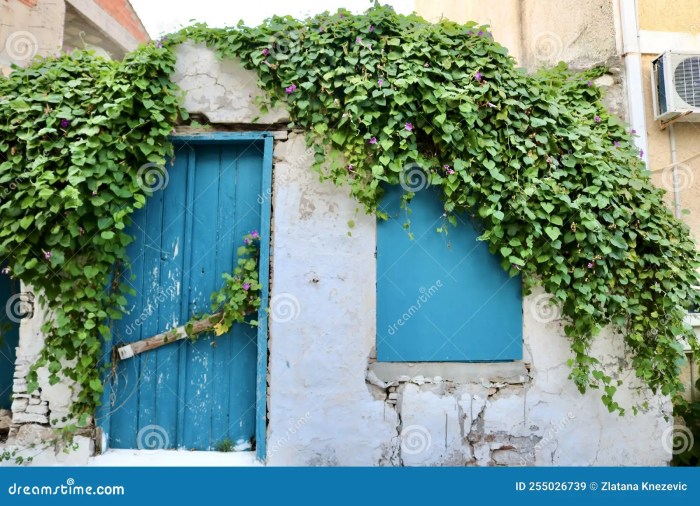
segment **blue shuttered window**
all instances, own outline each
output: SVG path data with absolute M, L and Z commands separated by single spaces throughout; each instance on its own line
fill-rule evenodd
M 490 253 L 487 244 L 476 240 L 479 234 L 468 217 L 459 217 L 457 228 L 450 226 L 448 235 L 437 233 L 435 229 L 443 225 L 443 211 L 438 192 L 431 188 L 418 192 L 410 204 L 411 214 L 400 208 L 402 188 L 390 188 L 379 207 L 389 215 L 389 220 L 377 222 L 377 352 L 379 361 L 408 362 L 433 361 L 506 361 L 522 359 L 522 298 L 520 277 L 510 278 L 500 265 L 501 258 Z M 409 218 L 412 239 L 404 225 Z

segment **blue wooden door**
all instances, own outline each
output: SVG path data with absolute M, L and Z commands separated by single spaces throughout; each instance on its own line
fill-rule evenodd
M 168 167 L 168 185 L 156 192 L 133 218 L 132 231 L 136 239 L 130 246 L 131 271 L 136 278 L 129 282 L 136 293 L 128 302 L 129 315 L 114 325 L 114 343 L 127 343 L 146 338 L 186 323 L 192 316 L 210 311 L 210 294 L 222 286 L 222 273 L 232 272 L 237 260 L 236 252 L 245 234 L 261 228 L 261 195 L 268 195 L 269 188 L 263 188 L 263 159 L 267 143 L 259 140 L 209 143 L 176 142 L 175 160 Z M 248 450 L 254 446 L 256 414 L 256 327 L 236 324 L 229 333 L 215 338 L 205 336 L 194 342 L 180 341 L 120 362 L 109 377 L 111 394 L 105 407 L 109 417 L 109 447 L 117 448 L 161 449 L 166 448 Z
M 19 338 L 19 320 L 21 312 L 19 297 L 19 281 L 10 279 L 9 274 L 0 274 L 0 302 L 1 306 L 0 315 L 0 409 L 10 409 L 12 398 L 13 376 L 15 367 L 16 351 Z

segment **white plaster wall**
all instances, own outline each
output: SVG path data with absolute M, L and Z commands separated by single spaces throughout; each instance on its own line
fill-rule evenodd
M 264 92 L 257 86 L 258 78 L 255 72 L 242 67 L 240 61 L 228 59 L 224 60 L 218 59 L 215 53 L 209 50 L 202 44 L 184 43 L 176 49 L 177 61 L 172 80 L 186 91 L 183 106 L 192 114 L 203 114 L 212 123 L 248 124 L 253 123 L 270 124 L 288 121 L 288 115 L 282 107 L 271 108 L 267 113 L 262 113 L 257 101 L 264 97 Z
M 273 210 L 273 245 L 270 338 L 269 430 L 268 437 L 269 463 L 273 465 L 376 465 L 391 445 L 391 437 L 398 422 L 396 412 L 382 401 L 373 399 L 365 383 L 366 364 L 375 342 L 375 304 L 374 219 L 358 210 L 359 205 L 331 183 L 322 184 L 310 169 L 313 158 L 307 148 L 302 134 L 291 133 L 287 141 L 276 144 L 274 161 Z M 352 230 L 347 223 L 352 220 L 355 224 Z
M 11 65 L 27 66 L 34 57 L 58 54 L 61 50 L 65 15 L 65 5 L 64 0 L 39 0 L 34 8 L 18 1 L 6 2 L 0 2 L 0 73 L 9 74 Z
M 568 378 L 570 350 L 555 308 L 542 312 L 543 293 L 536 293 L 524 300 L 524 363 L 530 372 L 525 381 L 496 378 L 488 374 L 488 368 L 479 367 L 480 376 L 468 381 L 450 379 L 447 372 L 439 377 L 408 376 L 387 382 L 384 390 L 366 382 L 369 362 L 374 361 L 376 304 L 375 219 L 364 214 L 345 189 L 320 181 L 310 167 L 312 161 L 301 134 L 291 134 L 287 141 L 276 144 L 273 196 L 273 275 L 270 332 L 270 360 L 268 461 L 273 465 L 665 465 L 670 458 L 662 443 L 663 433 L 671 424 L 663 417 L 671 412 L 667 399 L 647 395 L 651 405 L 647 412 L 622 418 L 607 411 L 596 390 L 581 396 Z M 625 356 L 620 337 L 605 333 L 597 339 L 593 352 L 607 365 L 616 366 Z M 631 405 L 639 397 L 636 383 L 627 370 L 626 385 L 619 394 L 620 403 Z M 473 364 L 458 364 L 467 373 Z M 390 394 L 396 392 L 397 403 L 390 402 Z

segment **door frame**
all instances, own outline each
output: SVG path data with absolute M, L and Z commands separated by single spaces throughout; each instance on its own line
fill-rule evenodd
M 274 133 L 262 131 L 258 132 L 217 132 L 172 134 L 168 139 L 172 142 L 183 142 L 193 144 L 210 144 L 255 141 L 264 141 L 262 172 L 262 186 L 260 190 L 262 199 L 260 212 L 261 216 L 260 237 L 259 278 L 262 287 L 260 296 L 261 301 L 258 313 L 256 376 L 256 393 L 255 450 L 257 459 L 264 462 L 266 456 L 268 341 L 268 316 L 270 273 L 271 215 L 271 204 Z M 111 394 L 111 382 L 105 382 L 101 402 L 96 411 L 96 443 L 99 449 L 98 453 L 103 453 L 108 450 L 111 417 L 110 415 L 109 402 Z M 112 353 L 104 353 L 101 365 L 106 367 L 110 362 Z

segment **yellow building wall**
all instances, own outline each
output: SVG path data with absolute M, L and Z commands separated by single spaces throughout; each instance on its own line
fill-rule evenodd
M 662 40 L 673 40 L 668 32 L 679 34 L 686 33 L 697 35 L 700 31 L 700 0 L 675 0 L 668 2 L 661 0 L 637 0 L 639 23 L 642 38 L 659 40 L 659 44 L 643 44 L 643 46 L 652 46 L 654 51 L 642 55 L 643 69 L 643 80 L 645 87 L 645 104 L 647 123 L 647 135 L 649 146 L 649 167 L 653 174 L 654 181 L 658 186 L 667 190 L 667 200 L 672 206 L 673 198 L 673 171 L 670 129 L 663 129 L 653 118 L 651 79 L 651 63 L 658 53 L 667 50 L 680 48 L 664 46 Z M 687 211 L 682 217 L 689 226 L 696 238 L 700 238 L 700 123 L 679 121 L 674 123 L 673 130 L 675 135 L 681 208 Z M 700 44 L 695 47 L 683 47 L 684 50 L 697 50 L 700 54 Z
M 509 49 L 510 54 L 518 61 L 522 61 L 522 48 L 521 19 L 522 13 L 520 0 L 479 1 L 449 0 L 436 1 L 432 0 L 416 0 L 416 12 L 426 19 L 435 22 L 443 18 L 460 23 L 465 23 L 469 21 L 490 25 L 492 33 L 495 39 Z
M 672 32 L 696 32 L 700 31 L 700 1 L 696 0 L 638 0 L 638 13 L 639 25 L 641 30 L 648 30 Z

